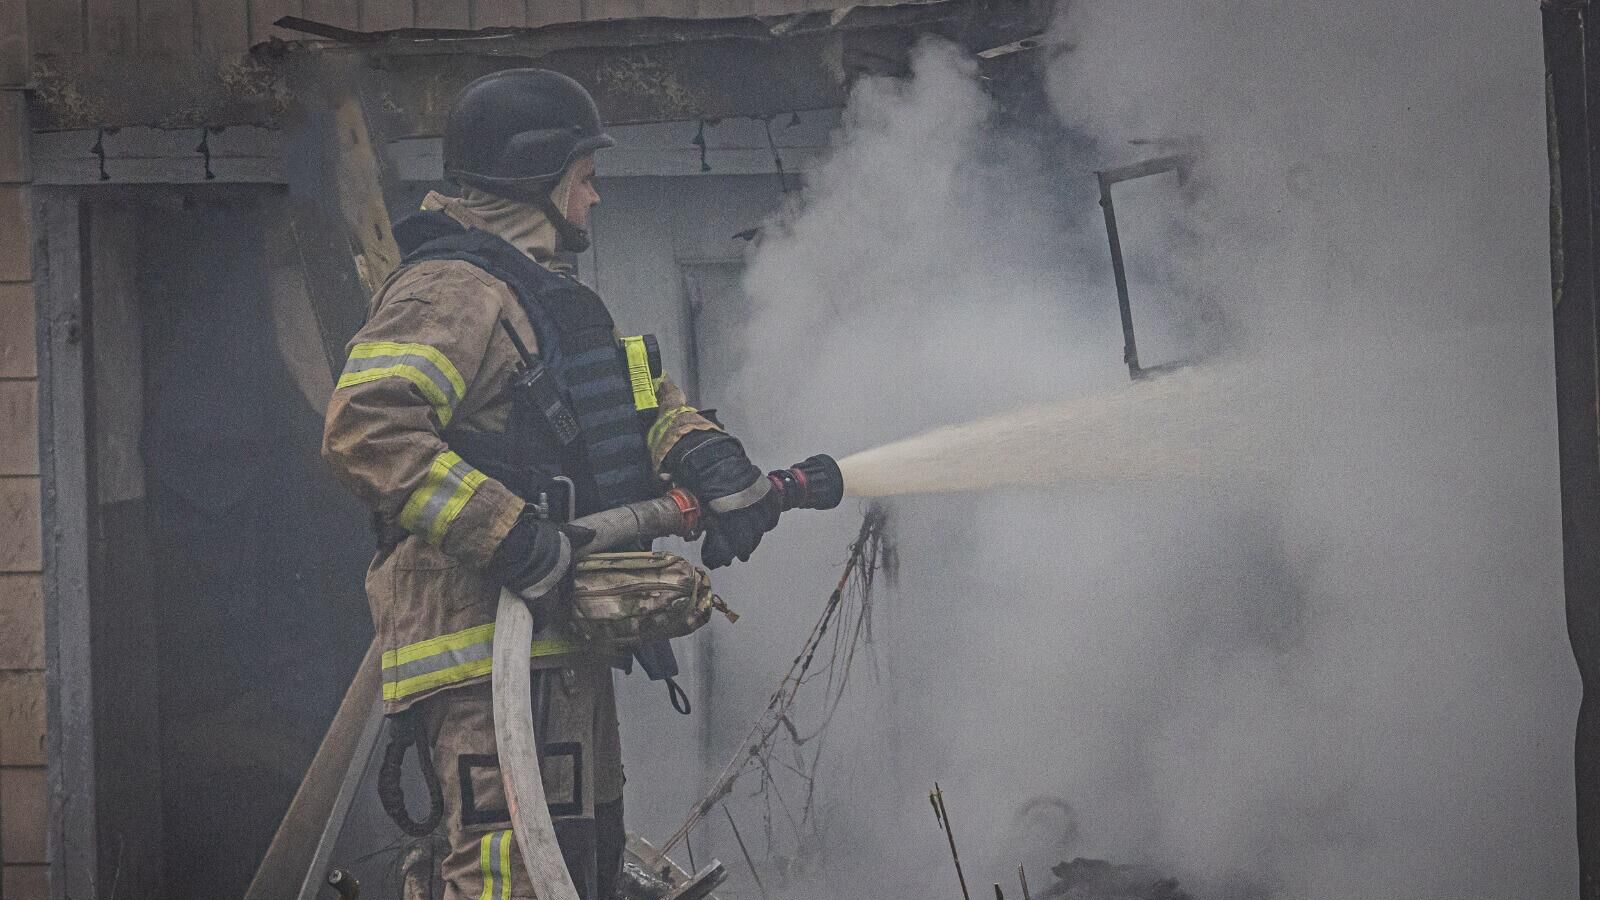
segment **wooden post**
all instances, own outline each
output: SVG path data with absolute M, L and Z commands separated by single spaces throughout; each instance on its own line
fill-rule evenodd
M 51 896 L 89 900 L 98 896 L 96 790 L 89 573 L 92 483 L 88 457 L 87 358 L 79 197 L 73 191 L 40 191 L 36 213 L 35 271 L 43 276 L 39 349 L 42 494 L 50 499 L 43 512 L 46 670 L 48 690 L 47 736 L 48 786 L 50 796 Z
M 380 695 L 379 647 L 375 640 L 369 647 L 307 772 L 245 896 L 245 900 L 280 900 L 297 896 L 320 837 L 331 812 L 341 783 L 355 758 L 362 731 Z

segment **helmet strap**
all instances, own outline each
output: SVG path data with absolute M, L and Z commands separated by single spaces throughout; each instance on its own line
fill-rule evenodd
M 557 249 L 574 253 L 582 253 L 589 249 L 591 242 L 590 232 L 572 223 L 558 207 L 548 190 L 537 192 L 534 204 L 546 215 L 557 232 L 558 240 Z

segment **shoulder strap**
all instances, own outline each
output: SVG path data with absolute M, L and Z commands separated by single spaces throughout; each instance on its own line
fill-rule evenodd
M 468 262 L 507 284 L 512 290 L 534 330 L 539 346 L 539 354 L 556 369 L 563 345 L 561 326 L 549 312 L 551 305 L 539 302 L 539 295 L 558 285 L 562 277 L 538 265 L 504 240 L 487 232 L 466 228 L 441 212 L 429 211 L 411 215 L 395 224 L 394 233 L 405 254 L 401 264 L 409 265 L 424 261 L 454 259 Z

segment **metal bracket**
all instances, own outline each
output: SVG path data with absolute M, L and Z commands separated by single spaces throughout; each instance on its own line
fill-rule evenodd
M 1194 158 L 1191 154 L 1177 154 L 1155 158 L 1129 165 L 1096 172 L 1100 190 L 1100 204 L 1103 210 L 1109 242 L 1124 339 L 1124 361 L 1127 365 L 1131 379 L 1137 380 L 1155 372 L 1162 367 L 1145 368 L 1140 365 L 1133 325 L 1129 290 L 1124 259 L 1113 202 L 1112 187 L 1119 183 L 1174 171 L 1181 185 L 1187 182 Z

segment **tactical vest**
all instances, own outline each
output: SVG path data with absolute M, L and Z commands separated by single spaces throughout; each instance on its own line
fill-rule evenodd
M 396 223 L 393 233 L 405 253 L 403 265 L 430 260 L 465 260 L 508 285 L 537 335 L 538 352 L 525 359 L 525 368 L 513 386 L 510 420 L 504 434 L 447 429 L 441 437 L 464 461 L 502 483 L 527 502 L 541 504 L 556 521 L 565 520 L 569 502 L 577 517 L 661 495 L 661 483 L 654 477 L 646 436 L 657 412 L 654 386 L 660 376 L 660 356 L 652 338 L 617 339 L 613 318 L 598 295 L 574 278 L 548 270 L 496 235 L 463 226 L 442 212 L 421 212 Z M 652 680 L 676 676 L 678 669 L 668 642 L 642 645 L 634 654 Z M 562 476 L 570 480 L 576 496 L 565 497 Z

